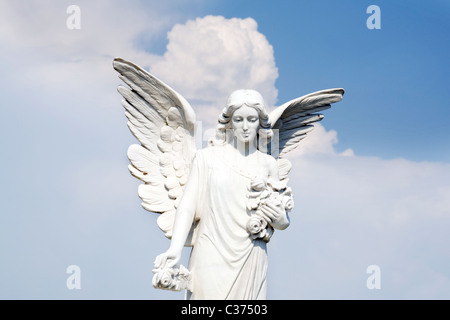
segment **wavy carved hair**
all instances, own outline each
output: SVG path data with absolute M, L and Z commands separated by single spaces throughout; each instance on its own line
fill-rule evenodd
M 264 143 L 265 145 L 269 143 L 273 135 L 273 130 L 272 132 L 269 116 L 265 109 L 265 103 L 263 98 L 260 93 L 254 90 L 246 89 L 241 89 L 233 92 L 229 97 L 226 105 L 218 119 L 218 124 L 216 128 L 216 136 L 210 140 L 210 144 L 215 145 L 223 145 L 229 142 L 233 137 L 231 120 L 233 113 L 244 105 L 255 109 L 258 113 L 260 127 L 257 134 L 258 143 Z

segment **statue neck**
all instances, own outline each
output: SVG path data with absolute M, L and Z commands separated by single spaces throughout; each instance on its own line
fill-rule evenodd
M 230 141 L 231 146 L 235 149 L 243 156 L 248 156 L 255 153 L 257 150 L 256 144 L 255 141 L 249 142 L 243 142 L 237 139 L 234 139 Z

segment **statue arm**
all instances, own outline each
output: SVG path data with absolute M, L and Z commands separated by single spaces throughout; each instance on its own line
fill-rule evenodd
M 158 256 L 155 261 L 155 267 L 157 268 L 166 266 L 170 268 L 174 266 L 179 262 L 183 248 L 192 226 L 194 219 L 198 196 L 197 193 L 199 181 L 199 172 L 197 160 L 195 159 L 181 200 L 178 206 L 175 217 L 171 242 L 169 249 L 164 253 Z

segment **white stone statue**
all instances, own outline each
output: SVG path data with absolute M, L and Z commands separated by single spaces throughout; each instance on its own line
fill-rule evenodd
M 268 114 L 262 96 L 254 90 L 239 90 L 232 93 L 218 119 L 216 134 L 206 148 L 196 150 L 194 135 L 196 117 L 193 109 L 183 97 L 161 81 L 136 65 L 120 58 L 115 58 L 113 65 L 119 76 L 129 87 L 119 86 L 118 90 L 123 97 L 122 104 L 126 110 L 129 128 L 142 145 L 133 144 L 128 148 L 129 170 L 133 176 L 143 181 L 138 190 L 144 208 L 151 212 L 160 213 L 157 223 L 171 241 L 168 250 L 156 257 L 153 284 L 157 288 L 186 291 L 188 299 L 265 299 L 267 279 L 267 245 L 275 229 L 282 230 L 289 226 L 288 212 L 294 207 L 291 190 L 287 185 L 291 162 L 281 157 L 295 148 L 312 128 L 312 123 L 320 120 L 324 117 L 316 112 L 330 108 L 331 104 L 340 101 L 344 93 L 344 89 L 330 89 L 317 92 L 289 101 Z M 192 247 L 188 268 L 178 265 L 184 245 Z

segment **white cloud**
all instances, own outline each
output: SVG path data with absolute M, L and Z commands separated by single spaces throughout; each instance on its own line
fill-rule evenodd
M 45 109 L 51 112 L 60 113 L 70 105 L 77 105 L 69 112 L 81 114 L 88 114 L 102 107 L 115 107 L 107 97 L 117 97 L 116 101 L 120 104 L 115 88 L 120 81 L 112 67 L 113 57 L 121 56 L 142 65 L 150 65 L 160 57 L 155 54 L 147 52 L 144 47 L 152 44 L 178 17 L 156 1 L 152 6 L 152 10 L 146 10 L 141 1 L 114 2 L 102 0 L 96 1 L 77 1 L 81 15 L 81 29 L 69 30 L 65 22 L 70 16 L 66 11 L 70 3 L 59 2 L 50 0 L 44 1 L 19 1 L 3 1 L 0 19 L 5 27 L 0 29 L 0 49 L 3 55 L 10 58 L 2 61 L 4 77 L 0 81 L 11 88 L 10 93 L 20 95 L 26 90 L 28 96 L 34 95 L 39 99 L 47 99 L 46 103 L 37 103 L 26 105 L 31 109 Z
M 9 200 L 2 222 L 4 243 L 9 243 L 6 260 L 15 262 L 2 267 L 2 275 L 18 268 L 22 271 L 5 280 L 1 296 L 10 297 L 9 289 L 16 290 L 17 298 L 53 296 L 65 284 L 53 281 L 37 286 L 35 278 L 55 279 L 46 258 L 56 256 L 72 261 L 74 253 L 59 246 L 61 242 L 83 257 L 86 250 L 90 252 L 89 262 L 93 267 L 87 271 L 109 268 L 105 261 L 116 265 L 121 252 L 141 263 L 142 280 L 151 277 L 151 263 L 155 255 L 166 249 L 168 242 L 139 204 L 136 187 L 138 183 L 127 173 L 125 152 L 128 144 L 136 142 L 128 131 L 115 88 L 119 81 L 111 65 L 112 56 L 121 56 L 143 66 L 150 66 L 154 73 L 191 101 L 206 122 L 210 116 L 215 121 L 228 94 L 236 88 L 249 87 L 261 90 L 270 106 L 276 102 L 277 90 L 274 85 L 277 74 L 272 48 L 253 19 L 229 19 L 211 16 L 176 25 L 169 34 L 167 51 L 162 57 L 147 52 L 135 40 L 147 33 L 159 34 L 174 18 L 170 15 L 162 15 L 160 10 L 142 10 L 139 2 L 78 1 L 82 11 L 82 29 L 70 31 L 66 27 L 66 6 L 53 1 L 3 1 L 0 19 L 7 28 L 0 28 L 0 48 L 6 57 L 2 65 L 4 76 L 0 81 L 4 88 L 6 104 L 19 107 L 4 109 L 9 129 L 6 149 L 18 149 L 14 159 L 4 167 L 10 169 L 5 179 L 17 183 L 8 185 Z M 337 132 L 317 124 L 299 149 L 288 155 L 293 163 L 290 182 L 294 190 L 296 206 L 291 216 L 291 226 L 285 231 L 276 232 L 269 245 L 270 298 L 319 298 L 450 298 L 450 258 L 448 253 L 450 212 L 450 165 L 441 163 L 420 163 L 402 159 L 389 160 L 373 157 L 360 157 L 351 150 L 336 152 Z M 382 290 L 378 294 L 365 288 L 366 266 L 379 263 L 382 271 Z M 23 188 L 28 182 L 29 161 L 38 181 L 31 181 L 33 201 L 23 201 Z M 152 289 L 150 282 L 142 285 L 142 296 L 152 298 L 162 297 L 162 293 Z M 118 268 L 114 277 L 125 279 L 137 266 Z M 95 294 L 85 288 L 82 294 L 95 298 L 108 297 L 107 289 L 100 288 Z M 45 250 L 35 256 L 26 243 L 46 244 Z M 92 284 L 112 279 L 97 272 Z M 129 283 L 117 288 L 126 299 Z M 86 229 L 82 244 L 76 231 Z M 28 280 L 19 285 L 24 274 L 33 275 Z M 46 287 L 47 292 L 35 291 L 30 287 Z M 41 269 L 30 269 L 39 260 Z M 47 219 L 37 215 L 44 208 Z M 133 242 L 140 245 L 141 251 L 136 252 Z M 114 249 L 110 244 L 110 239 L 116 239 Z M 26 139 L 14 142 L 17 135 Z M 136 289 L 131 285 L 130 297 Z M 167 299 L 179 296 L 167 294 Z
M 277 95 L 277 91 L 274 85 L 278 74 L 273 54 L 273 49 L 265 37 L 257 29 L 257 22 L 251 18 L 242 19 L 236 18 L 229 19 L 219 16 L 208 16 L 194 20 L 190 20 L 184 24 L 178 24 L 169 32 L 167 50 L 162 59 L 151 66 L 151 72 L 167 83 L 191 102 L 197 113 L 199 119 L 211 124 L 211 117 L 215 121 L 223 106 L 228 95 L 234 90 L 244 88 L 252 88 L 261 92 L 269 106 L 275 103 Z
M 3 25 L 9 27 L 0 29 L 0 44 L 3 48 L 41 59 L 57 59 L 61 61 L 73 61 L 97 55 L 113 56 L 119 54 L 130 55 L 137 58 L 136 51 L 141 52 L 136 43 L 136 37 L 145 35 L 148 39 L 153 34 L 158 34 L 171 22 L 174 16 L 162 14 L 163 9 L 151 10 L 145 10 L 140 2 L 136 1 L 122 2 L 113 2 L 104 0 L 94 1 L 78 0 L 76 4 L 80 9 L 81 30 L 71 30 L 67 28 L 66 21 L 70 16 L 66 11 L 70 3 L 61 1 L 48 0 L 40 1 L 19 1 L 3 1 L 0 16 Z
M 331 130 L 327 131 L 320 123 L 315 123 L 312 131 L 308 133 L 306 138 L 300 142 L 299 147 L 289 153 L 290 157 L 294 157 L 304 155 L 313 155 L 317 154 L 328 155 L 332 155 L 353 156 L 354 154 L 353 150 L 349 148 L 339 154 L 334 148 L 338 141 L 337 133 L 335 130 Z
M 310 143 L 307 150 L 287 155 L 293 163 L 290 179 L 296 203 L 291 219 L 291 229 L 276 234 L 273 243 L 274 248 L 270 252 L 272 258 L 281 262 L 272 263 L 272 281 L 281 293 L 281 298 L 289 298 L 288 293 L 298 291 L 298 298 L 365 299 L 411 299 L 448 298 L 450 294 L 450 256 L 447 245 L 450 241 L 448 230 L 450 223 L 450 163 L 415 162 L 404 159 L 384 159 L 339 153 L 332 149 L 337 140 L 336 133 L 319 127 L 314 139 L 303 141 Z M 382 289 L 378 292 L 368 290 L 365 284 L 367 278 L 366 269 L 369 264 L 378 264 L 382 271 Z M 276 284 L 282 281 L 284 259 L 289 261 L 289 269 L 296 270 L 290 283 L 285 285 L 284 290 Z M 276 249 L 286 244 L 295 249 L 295 255 L 287 259 Z M 316 149 L 313 145 L 313 141 L 324 144 Z

